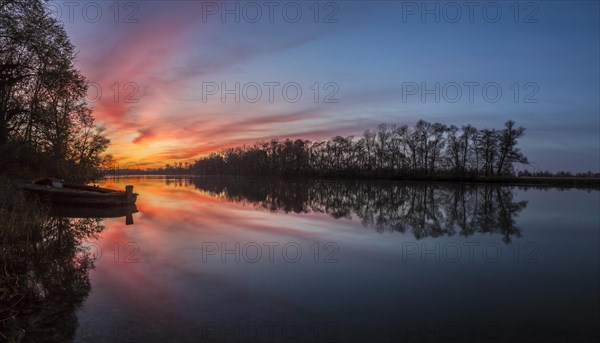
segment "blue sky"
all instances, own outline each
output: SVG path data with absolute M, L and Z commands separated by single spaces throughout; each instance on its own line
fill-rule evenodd
M 468 2 L 326 1 L 278 2 L 270 19 L 266 2 L 226 2 L 229 10 L 239 9 L 239 23 L 233 13 L 222 17 L 222 2 L 178 1 L 141 1 L 134 3 L 78 2 L 71 17 L 65 2 L 53 2 L 79 53 L 77 63 L 89 80 L 102 89 L 102 98 L 95 102 L 96 118 L 107 126 L 113 145 L 111 152 L 120 160 L 150 165 L 189 160 L 220 148 L 277 137 L 324 139 L 338 134 L 356 135 L 383 122 L 409 125 L 420 119 L 458 125 L 470 123 L 478 127 L 501 127 L 509 118 L 528 128 L 521 144 L 525 154 L 543 170 L 600 171 L 600 92 L 599 3 L 594 1 L 476 2 L 470 18 Z M 231 93 L 222 102 L 222 85 L 232 90 L 239 82 L 239 103 Z M 269 82 L 279 82 L 271 102 L 268 98 Z M 259 85 L 263 95 L 258 102 L 247 101 L 257 95 L 255 85 Z M 280 91 L 285 84 L 291 84 L 287 100 Z M 115 81 L 121 92 L 118 102 L 113 96 Z M 215 94 L 208 92 L 208 84 L 220 86 Z M 302 98 L 291 103 L 298 88 L 302 91 Z M 333 103 L 325 103 L 323 97 L 333 92 Z M 318 102 L 314 101 L 316 82 L 320 88 Z M 257 18 L 253 6 L 261 7 L 262 16 Z M 126 93 L 138 102 L 123 102 Z M 434 90 L 423 99 L 423 87 Z M 466 84 L 473 85 L 472 102 Z M 298 7 L 303 14 L 293 23 Z M 487 97 L 481 92 L 487 84 Z M 96 17 L 97 7 L 103 13 Z

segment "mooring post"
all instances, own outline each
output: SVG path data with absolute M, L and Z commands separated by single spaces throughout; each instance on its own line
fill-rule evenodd
M 126 185 L 125 190 L 126 188 L 126 198 L 128 203 L 132 203 L 133 199 L 133 186 L 131 185 Z
M 128 211 L 126 214 L 126 219 L 125 224 L 128 225 L 133 225 L 134 223 L 133 216 L 131 211 Z
M 136 212 L 137 212 L 137 207 L 133 204 L 127 204 L 125 208 L 126 212 L 126 217 L 125 224 L 128 225 L 132 225 L 134 224 L 133 213 Z

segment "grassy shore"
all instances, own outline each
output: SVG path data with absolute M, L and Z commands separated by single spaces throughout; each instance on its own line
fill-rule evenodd
M 49 217 L 47 206 L 35 200 L 25 198 L 21 188 L 22 182 L 18 180 L 14 180 L 3 178 L 0 181 L 0 246 L 5 247 L 13 243 L 27 242 L 32 234 L 38 229 L 45 224 Z
M 24 196 L 21 187 L 23 182 L 0 177 L 0 342 L 38 342 L 50 340 L 58 342 L 69 342 L 73 340 L 77 326 L 77 318 L 74 314 L 90 292 L 90 284 L 88 270 L 93 267 L 93 259 L 88 250 L 83 244 L 86 237 L 93 237 L 103 229 L 98 219 L 84 219 L 52 218 L 48 205 Z
M 20 315 L 23 301 L 27 296 L 24 285 L 28 280 L 25 273 L 15 272 L 15 266 L 25 266 L 31 263 L 30 258 L 43 259 L 43 256 L 37 256 L 40 252 L 36 244 L 36 236 L 39 235 L 39 230 L 47 223 L 49 216 L 47 207 L 39 202 L 26 199 L 21 190 L 19 182 L 5 178 L 0 178 L 0 270 L 4 271 L 0 275 L 0 340 L 19 342 L 23 334 L 19 331 L 12 330 L 15 319 Z

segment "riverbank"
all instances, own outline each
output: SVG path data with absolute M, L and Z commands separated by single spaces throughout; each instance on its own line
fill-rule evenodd
M 4 178 L 0 178 L 0 246 L 6 247 L 18 241 L 27 241 L 32 234 L 44 224 L 48 217 L 48 207 L 38 201 L 30 199 L 26 199 L 21 187 L 24 182 L 19 180 Z
M 386 180 L 420 182 L 469 183 L 506 185 L 535 186 L 544 186 L 566 188 L 581 188 L 600 189 L 600 178 L 586 177 L 485 177 L 464 177 L 420 176 L 385 177 L 373 176 L 368 177 L 338 176 L 312 176 L 296 177 L 274 176 L 278 177 L 292 179 L 302 178 L 311 179 L 329 179 L 352 180 Z M 249 178 L 257 180 L 272 178 L 273 176 L 257 176 L 247 175 L 225 174 L 196 175 L 187 173 L 181 174 L 163 174 L 139 172 L 128 174 L 106 174 L 102 177 L 154 176 L 198 177 L 232 177 Z

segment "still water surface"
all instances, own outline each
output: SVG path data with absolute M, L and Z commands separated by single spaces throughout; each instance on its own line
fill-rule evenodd
M 362 181 L 252 180 L 147 176 L 103 180 L 102 185 L 118 189 L 132 183 L 139 195 L 133 225 L 126 225 L 125 217 L 103 219 L 97 239 L 88 239 L 86 245 L 95 258 L 95 267 L 89 270 L 91 289 L 77 315 L 75 342 L 517 342 L 589 341 L 598 337 L 599 307 L 599 192 L 586 190 Z

